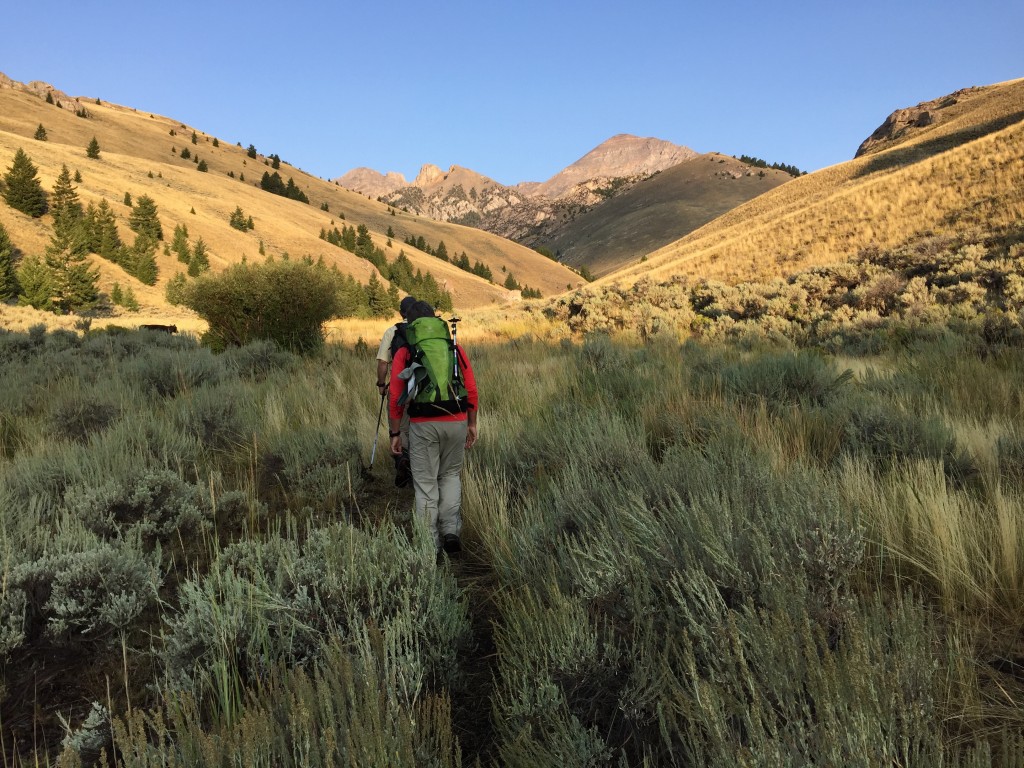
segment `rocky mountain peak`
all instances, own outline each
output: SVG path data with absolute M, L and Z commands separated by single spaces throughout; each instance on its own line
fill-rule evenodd
M 595 179 L 647 176 L 698 156 L 694 150 L 663 140 L 651 137 L 643 138 L 628 134 L 619 134 L 607 140 L 542 184 L 530 188 L 530 194 L 558 198 L 583 182 Z
M 421 187 L 428 186 L 443 180 L 445 176 L 444 172 L 437 166 L 429 163 L 423 165 L 413 182 L 413 186 Z

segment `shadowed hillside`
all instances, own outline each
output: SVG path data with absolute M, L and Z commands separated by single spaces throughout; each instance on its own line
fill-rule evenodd
M 598 206 L 580 214 L 559 228 L 550 239 L 542 239 L 536 244 L 555 253 L 561 262 L 574 267 L 587 266 L 594 275 L 603 276 L 689 233 L 729 210 L 792 179 L 791 174 L 775 169 L 757 169 L 726 155 L 710 153 L 680 163 L 645 180 Z

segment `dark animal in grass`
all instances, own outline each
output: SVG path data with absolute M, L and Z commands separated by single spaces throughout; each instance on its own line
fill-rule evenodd
M 143 329 L 164 332 L 169 334 L 173 334 L 177 332 L 177 325 L 147 324 L 141 324 L 138 328 Z

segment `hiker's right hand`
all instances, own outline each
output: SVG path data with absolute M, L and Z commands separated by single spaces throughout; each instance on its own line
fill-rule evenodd
M 402 453 L 402 445 L 401 436 L 390 437 L 390 449 L 392 454 L 399 457 Z
M 475 424 L 467 426 L 467 433 L 465 445 L 465 449 L 471 449 L 477 440 L 478 433 L 477 432 L 477 426 Z

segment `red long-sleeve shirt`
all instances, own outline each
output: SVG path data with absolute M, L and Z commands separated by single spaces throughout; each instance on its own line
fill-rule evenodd
M 395 354 L 392 361 L 391 375 L 389 387 L 389 416 L 393 419 L 399 419 L 403 416 L 404 406 L 399 404 L 399 400 L 406 389 L 406 380 L 399 378 L 399 374 L 406 368 L 410 357 L 410 351 L 408 347 L 401 347 Z M 467 390 L 469 409 L 476 411 L 478 402 L 477 389 L 472 368 L 467 355 L 461 347 L 456 347 L 460 372 L 464 386 Z M 436 421 L 461 421 L 467 419 L 467 413 L 453 413 L 444 415 L 411 417 L 411 422 Z

